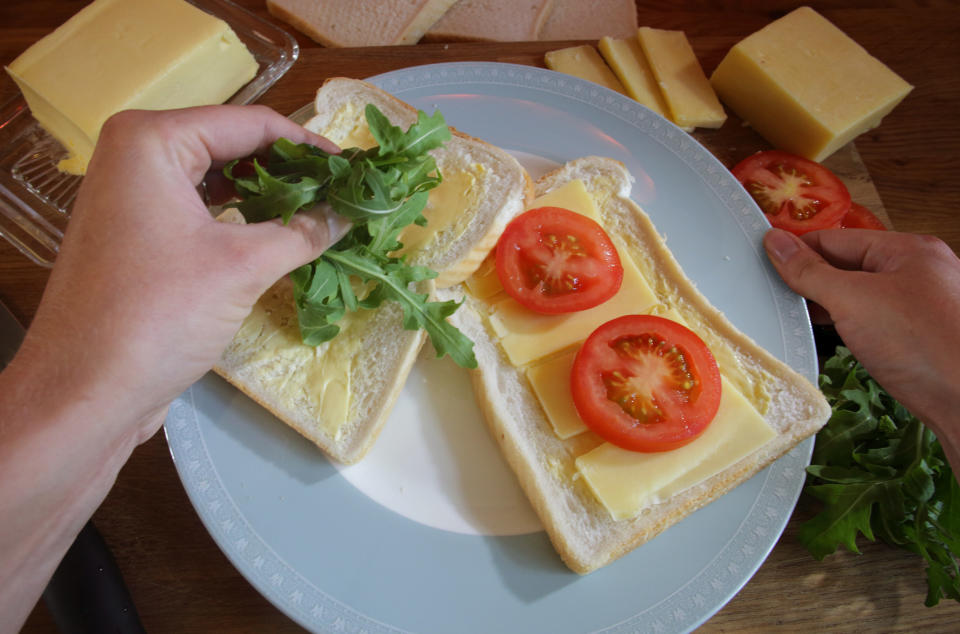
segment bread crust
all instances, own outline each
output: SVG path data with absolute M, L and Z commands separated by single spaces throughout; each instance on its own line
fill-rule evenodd
M 486 305 L 469 295 L 463 296 L 468 309 L 454 316 L 454 323 L 474 339 L 479 365 L 473 377 L 477 400 L 490 429 L 564 562 L 577 573 L 585 574 L 607 564 L 636 548 L 683 518 L 741 484 L 821 428 L 830 414 L 830 407 L 817 388 L 735 328 L 730 321 L 705 298 L 688 279 L 647 216 L 629 197 L 632 178 L 621 163 L 607 158 L 587 157 L 570 162 L 537 181 L 538 196 L 578 177 L 592 193 L 605 189 L 609 197 L 600 211 L 606 230 L 620 239 L 621 255 L 635 259 L 658 298 L 668 297 L 672 305 L 712 349 L 730 352 L 741 373 L 764 382 L 770 398 L 766 403 L 756 394 L 746 394 L 778 435 L 759 450 L 712 477 L 664 501 L 651 506 L 632 519 L 615 521 L 576 473 L 575 458 L 601 442 L 590 431 L 565 441 L 556 436 L 522 370 L 512 366 L 499 346 L 485 318 Z

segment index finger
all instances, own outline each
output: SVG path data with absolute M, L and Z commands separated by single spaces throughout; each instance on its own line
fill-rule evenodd
M 182 150 L 181 158 L 185 170 L 198 182 L 212 163 L 222 163 L 258 152 L 267 148 L 280 137 L 285 137 L 296 143 L 309 143 L 331 153 L 339 153 L 339 148 L 329 140 L 308 130 L 286 117 L 265 106 L 256 105 L 248 106 L 220 105 L 216 106 L 203 106 L 165 112 L 176 136 L 173 140 Z

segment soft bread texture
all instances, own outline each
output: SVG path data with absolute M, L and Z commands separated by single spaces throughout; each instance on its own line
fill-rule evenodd
M 543 26 L 553 7 L 554 0 L 460 0 L 425 33 L 424 41 L 534 41 L 538 39 Z
M 403 329 L 401 306 L 386 301 L 380 308 L 344 317 L 342 334 L 316 348 L 301 344 L 291 283 L 284 278 L 263 295 L 225 352 L 214 370 L 340 463 L 358 462 L 369 451 L 385 422 L 427 335 L 423 332 Z M 408 254 L 409 261 L 441 271 L 441 277 L 426 284 L 418 292 L 430 292 L 438 281 L 453 285 L 469 276 L 489 252 L 506 223 L 523 209 L 532 195 L 532 184 L 526 172 L 511 155 L 480 140 L 455 132 L 452 140 L 433 153 L 442 175 L 468 166 L 479 174 L 473 185 L 478 194 L 456 219 L 455 227 L 445 227 Z M 316 115 L 306 126 L 338 143 L 368 135 L 364 114 L 365 104 L 374 103 L 394 124 L 405 128 L 417 118 L 415 109 L 368 83 L 349 79 L 331 79 L 318 91 L 315 103 Z M 335 394 L 346 392 L 351 395 L 342 424 L 334 430 L 328 426 L 330 404 L 339 402 Z M 332 395 L 326 406 L 316 398 L 326 390 Z
M 566 564 L 577 573 L 587 573 L 605 565 L 647 541 L 676 522 L 750 478 L 820 428 L 830 415 L 830 407 L 817 389 L 738 330 L 700 294 L 683 272 L 646 215 L 629 198 L 632 178 L 621 163 L 606 158 L 588 157 L 570 162 L 537 181 L 536 190 L 538 197 L 573 179 L 581 179 L 598 206 L 606 231 L 619 239 L 621 257 L 632 257 L 659 298 L 678 312 L 718 355 L 718 362 L 736 365 L 741 373 L 764 384 L 768 398 L 746 393 L 778 435 L 768 444 L 717 475 L 658 504 L 649 507 L 633 519 L 615 521 L 577 474 L 574 459 L 602 442 L 591 431 L 563 441 L 555 435 L 523 371 L 510 363 L 495 339 L 484 314 L 487 305 L 467 294 L 464 306 L 452 321 L 474 341 L 479 367 L 472 375 L 477 398 L 491 431 L 545 527 L 552 542 Z M 451 297 L 464 296 L 452 290 L 446 293 Z
M 483 166 L 482 177 L 478 176 L 471 190 L 474 208 L 447 227 L 435 227 L 431 238 L 418 246 L 416 251 L 408 254 L 410 264 L 429 266 L 440 273 L 434 281 L 438 288 L 443 288 L 463 281 L 473 273 L 493 247 L 509 220 L 523 209 L 527 201 L 532 198 L 533 184 L 523 167 L 506 151 L 451 128 L 454 137 L 433 154 L 441 174 L 477 173 L 477 166 Z M 373 103 L 395 124 L 405 129 L 416 120 L 416 109 L 369 83 L 347 78 L 333 78 L 324 83 L 317 96 L 316 115 L 305 124 L 306 129 L 322 134 L 337 144 L 359 141 L 373 144 L 363 114 L 366 104 Z
M 328 47 L 352 47 L 415 44 L 432 25 L 454 4 L 457 0 L 392 0 L 388 2 L 381 0 L 267 0 L 267 8 L 272 15 L 288 23 L 317 42 Z
M 638 29 L 637 9 L 635 0 L 596 0 L 587 2 L 582 0 L 555 0 L 553 8 L 544 24 L 539 36 L 540 40 L 598 39 L 605 36 L 618 38 L 635 37 Z

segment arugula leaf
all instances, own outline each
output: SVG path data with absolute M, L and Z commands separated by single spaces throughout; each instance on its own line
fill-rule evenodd
M 823 502 L 821 512 L 800 527 L 799 539 L 816 558 L 821 559 L 843 545 L 850 551 L 859 553 L 856 542 L 860 534 L 872 541 L 878 538 L 891 545 L 908 549 L 925 558 L 928 589 L 925 605 L 934 606 L 943 598 L 960 599 L 960 568 L 956 559 L 960 551 L 960 488 L 933 433 L 880 387 L 845 347 L 837 347 L 835 355 L 826 361 L 820 379 L 820 387 L 833 408 L 833 414 L 825 427 L 818 433 L 805 492 Z
M 237 160 L 223 168 L 243 200 L 237 206 L 248 222 L 258 222 L 279 217 L 287 224 L 295 213 L 327 201 L 333 210 L 354 222 L 347 235 L 313 262 L 291 272 L 302 340 L 308 345 L 318 345 L 335 337 L 341 329 L 336 324 L 347 311 L 375 308 L 386 300 L 399 302 L 404 311 L 403 327 L 427 332 L 439 356 L 447 354 L 462 367 L 476 367 L 472 342 L 446 320 L 460 305 L 455 302 L 432 302 L 411 288 L 415 283 L 436 277 L 437 273 L 426 268 L 410 266 L 392 253 L 402 247 L 398 236 L 410 224 L 426 225 L 424 210 L 430 189 L 442 182 L 434 158 L 427 153 L 452 137 L 439 111 L 431 116 L 419 111 L 417 121 L 406 132 L 394 125 L 372 103 L 364 111 L 372 134 L 380 146 L 369 149 L 348 148 L 334 155 L 313 146 L 280 139 L 271 146 L 267 167 L 254 160 L 254 176 L 233 175 Z M 353 280 L 361 282 L 365 292 L 361 298 L 354 289 Z

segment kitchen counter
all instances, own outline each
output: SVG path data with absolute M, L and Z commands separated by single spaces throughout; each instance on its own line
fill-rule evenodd
M 960 29 L 960 3 L 890 1 L 881 8 L 864 8 L 860 2 L 836 0 L 811 4 L 916 88 L 877 128 L 855 140 L 859 157 L 892 226 L 900 231 L 935 234 L 960 251 L 960 49 L 954 40 Z M 162 432 L 137 449 L 93 520 L 114 552 L 147 632 L 300 632 L 300 628 L 262 597 L 231 565 L 201 524 L 178 478 Z M 926 589 L 922 561 L 915 555 L 861 539 L 862 556 L 843 551 L 818 563 L 797 542 L 798 526 L 812 515 L 813 503 L 804 496 L 771 555 L 744 589 L 699 630 L 704 632 L 831 631 L 955 631 L 960 620 L 960 604 L 946 600 L 933 609 L 923 606 Z M 325 49 L 296 33 L 301 47 L 300 60 L 259 102 L 289 114 L 310 101 L 317 86 L 327 77 L 341 75 L 361 78 L 406 66 L 449 61 L 494 61 L 543 66 L 543 53 L 572 43 L 426 43 L 408 47 Z M 708 75 L 735 42 L 797 5 L 771 1 L 761 10 L 733 0 L 710 3 L 680 0 L 669 10 L 653 8 L 660 3 L 638 2 L 641 25 L 685 30 Z M 6 63 L 87 3 L 68 0 L 6 0 L 0 7 L 0 63 Z M 49 271 L 30 262 L 5 241 L 0 241 L 0 297 L 21 321 L 28 324 L 37 308 Z M 767 145 L 732 116 L 720 131 L 700 130 L 694 136 L 729 166 L 739 156 Z M 23 630 L 32 633 L 56 631 L 51 618 L 40 603 Z M 271 20 L 261 0 L 243 0 L 238 3 Z M 5 81 L 0 98 L 10 97 L 11 82 Z

